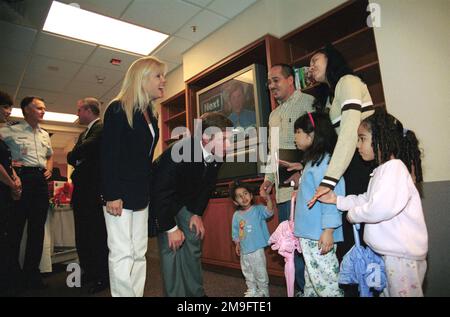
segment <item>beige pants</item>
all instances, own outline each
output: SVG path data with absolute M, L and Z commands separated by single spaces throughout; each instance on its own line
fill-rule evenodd
M 427 264 L 426 260 L 413 260 L 391 256 L 383 256 L 387 278 L 387 286 L 381 295 L 387 297 L 423 297 L 422 285 L 427 268 Z

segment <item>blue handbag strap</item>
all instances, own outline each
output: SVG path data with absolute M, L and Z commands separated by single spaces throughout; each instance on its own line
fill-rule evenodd
M 360 231 L 360 225 L 358 224 L 353 224 L 353 231 L 354 235 L 355 245 L 359 247 L 360 245 L 359 231 L 358 233 L 359 229 Z

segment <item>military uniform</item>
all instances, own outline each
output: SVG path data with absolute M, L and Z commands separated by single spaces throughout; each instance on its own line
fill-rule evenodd
M 22 166 L 15 169 L 22 182 L 22 195 L 20 199 L 16 204 L 13 222 L 12 237 L 14 252 L 13 258 L 18 260 L 21 240 L 25 223 L 28 219 L 27 242 L 23 271 L 30 287 L 42 286 L 42 281 L 39 274 L 39 264 L 41 259 L 42 253 L 44 234 L 44 228 L 49 205 L 48 186 L 47 181 L 44 176 L 47 160 L 53 155 L 49 134 L 44 130 L 38 126 L 35 130 L 25 121 L 11 124 L 4 127 L 0 128 L 0 134 L 11 151 L 12 160 Z

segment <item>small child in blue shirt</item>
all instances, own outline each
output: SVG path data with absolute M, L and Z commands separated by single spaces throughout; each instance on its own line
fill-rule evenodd
M 336 242 L 343 242 L 342 219 L 342 214 L 335 205 L 320 203 L 309 209 L 307 204 L 322 180 L 326 171 L 337 140 L 337 135 L 327 114 L 323 113 L 307 113 L 296 120 L 294 124 L 295 134 L 295 142 L 298 149 L 304 151 L 303 161 L 305 165 L 302 175 L 296 202 L 294 235 L 300 237 L 300 242 L 305 263 L 305 280 L 304 297 L 340 297 L 344 295 L 338 285 L 339 264 L 336 255 Z M 342 178 L 335 187 L 335 192 L 345 193 L 345 185 Z
M 241 268 L 248 288 L 244 297 L 269 297 L 269 281 L 266 266 L 266 259 L 264 249 L 268 245 L 269 235 L 266 219 L 273 217 L 273 205 L 270 196 L 265 192 L 262 197 L 267 201 L 267 207 L 263 205 L 254 205 L 253 196 L 248 185 L 236 183 L 231 189 L 231 198 L 238 209 L 234 213 L 232 221 L 232 238 L 235 243 L 236 254 L 240 257 Z

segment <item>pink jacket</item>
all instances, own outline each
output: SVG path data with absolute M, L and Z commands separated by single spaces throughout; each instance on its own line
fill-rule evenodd
M 364 241 L 376 252 L 382 255 L 386 255 L 416 260 L 422 260 L 426 258 L 428 247 L 428 237 L 421 202 L 420 196 L 406 167 L 401 160 L 393 159 L 381 165 L 374 170 L 372 179 L 370 180 L 367 192 L 361 195 L 337 196 L 337 209 L 348 211 L 348 217 L 354 223 L 366 223 L 364 231 Z

